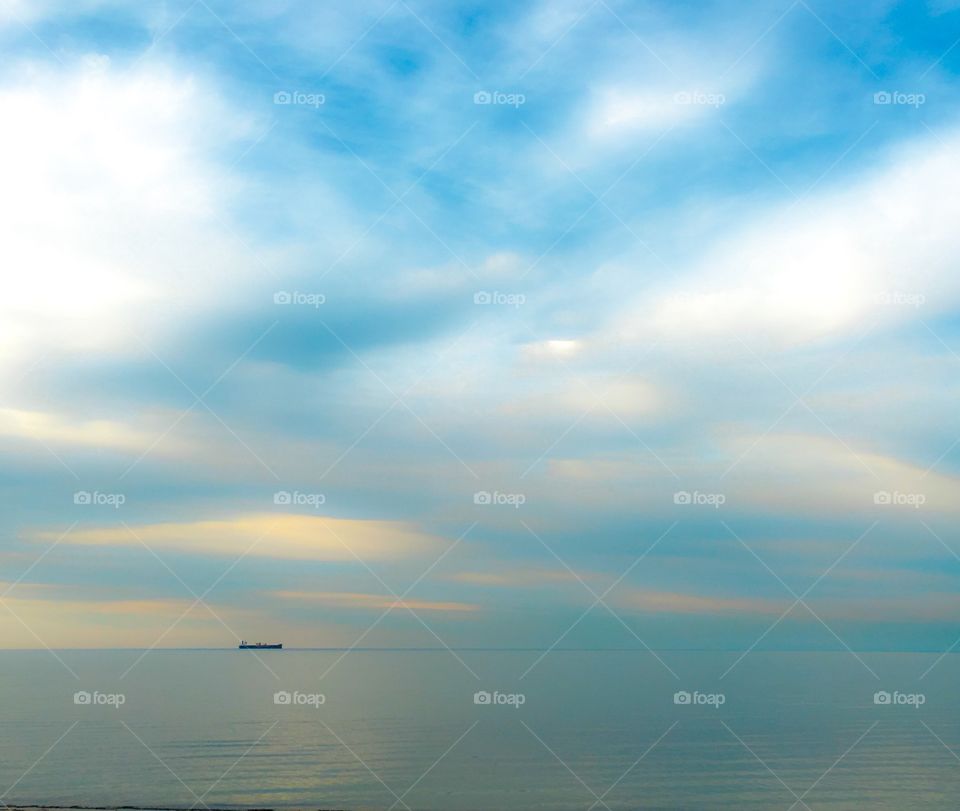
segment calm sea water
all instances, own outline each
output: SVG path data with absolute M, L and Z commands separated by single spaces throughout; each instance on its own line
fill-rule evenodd
M 739 653 L 662 652 L 665 667 L 648 652 L 551 652 L 523 677 L 539 652 L 458 652 L 462 664 L 447 651 L 264 651 L 167 651 L 149 653 L 110 651 L 58 652 L 62 663 L 48 652 L 0 652 L 0 789 L 5 804 L 376 809 L 956 809 L 960 803 L 960 657 L 948 655 L 923 677 L 938 656 L 930 654 L 861 654 L 862 663 L 848 653 L 751 653 L 724 677 Z

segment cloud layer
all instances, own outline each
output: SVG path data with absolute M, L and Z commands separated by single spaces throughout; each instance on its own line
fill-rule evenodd
M 231 634 L 348 645 L 393 605 L 370 644 L 548 646 L 602 593 L 627 625 L 660 647 L 749 646 L 805 587 L 834 634 L 800 610 L 769 644 L 836 647 L 838 636 L 864 646 L 946 648 L 960 546 L 955 526 L 960 451 L 955 410 L 958 355 L 957 188 L 960 132 L 951 101 L 960 64 L 938 32 L 956 10 L 943 3 L 909 26 L 880 1 L 843 13 L 762 2 L 711 6 L 554 3 L 468 10 L 370 2 L 350 9 L 192 6 L 183 17 L 106 2 L 9 4 L 0 15 L 3 42 L 0 225 L 0 478 L 6 501 L 0 553 L 13 646 L 63 645 L 234 644 Z M 579 620 L 570 644 L 604 647 L 636 641 L 608 612 Z

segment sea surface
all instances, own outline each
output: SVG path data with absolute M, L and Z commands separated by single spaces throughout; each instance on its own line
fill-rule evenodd
M 768 653 L 638 651 L 438 651 L 232 650 L 16 651 L 0 653 L 0 800 L 9 804 L 202 808 L 419 809 L 833 809 L 957 809 L 960 801 L 960 656 L 932 654 Z

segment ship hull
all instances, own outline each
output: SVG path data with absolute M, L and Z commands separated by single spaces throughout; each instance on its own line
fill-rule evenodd
M 282 643 L 278 643 L 276 644 L 241 644 L 237 647 L 242 650 L 246 649 L 253 650 L 278 649 L 282 649 Z

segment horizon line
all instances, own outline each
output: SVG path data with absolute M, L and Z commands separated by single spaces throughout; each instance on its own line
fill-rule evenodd
M 566 648 L 457 646 L 411 647 L 384 646 L 380 647 L 297 647 L 283 646 L 282 651 L 321 652 L 442 652 L 456 651 L 461 652 L 527 652 L 532 653 L 555 652 L 634 652 L 639 653 L 662 652 L 737 653 L 751 652 L 760 653 L 839 653 L 852 651 L 856 653 L 920 653 L 941 654 L 960 653 L 958 650 L 929 648 L 866 648 L 852 649 L 844 647 L 828 648 L 776 648 L 772 649 L 708 648 L 577 647 Z M 144 652 L 222 652 L 243 650 L 237 647 L 207 647 L 74 647 L 0 648 L 0 652 Z

